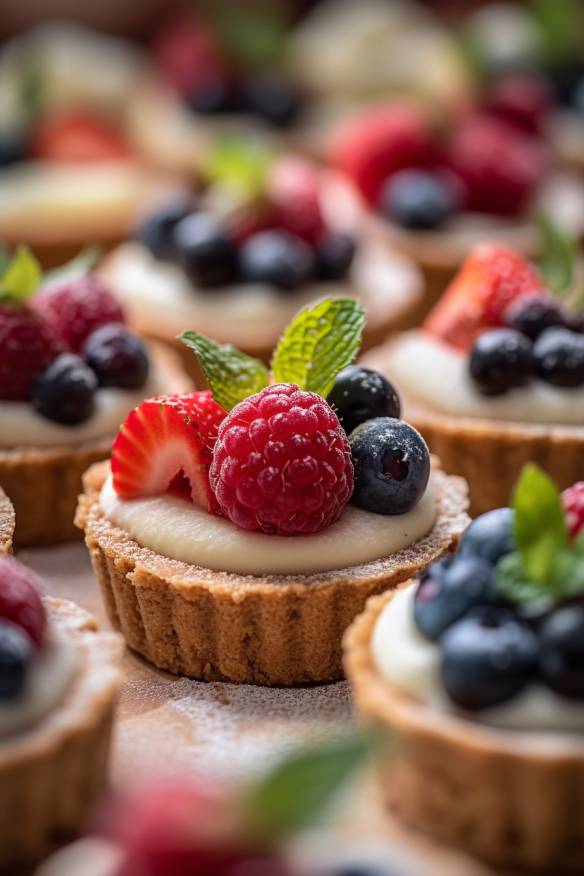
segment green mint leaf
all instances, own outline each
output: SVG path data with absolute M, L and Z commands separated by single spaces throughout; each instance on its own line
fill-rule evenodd
M 315 821 L 355 771 L 364 761 L 371 747 L 372 740 L 365 736 L 352 734 L 345 738 L 294 752 L 272 770 L 246 795 L 245 808 L 251 830 L 274 841 Z
M 530 579 L 525 569 L 521 554 L 517 552 L 513 552 L 502 557 L 497 564 L 495 571 L 496 586 L 503 596 L 512 602 L 523 604 L 540 604 L 544 607 L 551 607 L 553 601 L 549 586 L 543 583 Z
M 39 263 L 30 250 L 24 246 L 20 246 L 9 262 L 0 279 L 0 288 L 3 295 L 21 301 L 31 297 L 38 288 L 42 278 L 42 271 Z
M 580 0 L 530 0 L 531 13 L 538 27 L 542 37 L 545 51 L 549 58 L 562 58 L 572 53 L 577 47 L 582 25 L 582 11 L 580 7 Z
M 264 363 L 241 352 L 231 345 L 220 345 L 200 333 L 192 331 L 182 333 L 178 338 L 197 355 L 199 362 L 211 389 L 214 399 L 228 411 L 241 401 L 266 387 L 269 382 L 269 373 Z
M 338 372 L 352 362 L 359 350 L 365 319 L 365 310 L 355 299 L 337 298 L 326 298 L 301 310 L 285 330 L 278 344 L 271 363 L 273 377 L 276 382 L 297 383 L 301 388 L 327 396 Z
M 205 165 L 204 172 L 208 182 L 228 190 L 237 197 L 246 200 L 256 200 L 264 195 L 268 168 L 273 160 L 274 152 L 265 145 L 249 137 L 232 135 L 221 138 L 210 152 Z
M 44 87 L 42 66 L 39 58 L 29 51 L 27 56 L 24 60 L 21 74 L 20 89 L 20 101 L 27 115 L 31 118 L 35 116 L 40 112 L 43 98 Z
M 257 8 L 252 8 L 248 5 L 239 7 L 235 4 L 220 3 L 216 2 L 208 2 L 207 7 L 215 31 L 228 56 L 235 58 L 246 69 L 261 69 L 277 67 L 285 55 L 288 44 L 285 10 L 282 4 L 271 4 L 269 1 L 255 4 Z
M 541 240 L 541 253 L 537 261 L 537 265 L 552 291 L 558 295 L 562 295 L 570 290 L 574 279 L 574 268 L 578 247 L 577 240 L 558 227 L 546 215 L 541 215 L 538 220 Z
M 567 529 L 565 515 L 560 493 L 553 481 L 546 473 L 533 464 L 529 464 L 524 467 L 515 491 L 513 501 L 515 538 L 525 571 L 529 579 L 542 583 L 550 581 L 555 560 L 567 543 Z
M 91 245 L 84 248 L 75 256 L 69 261 L 62 265 L 47 272 L 44 278 L 44 283 L 51 283 L 57 280 L 72 279 L 83 276 L 91 272 L 98 262 L 102 254 L 102 248 L 96 245 Z
M 11 259 L 10 251 L 0 242 L 0 278 L 7 269 Z

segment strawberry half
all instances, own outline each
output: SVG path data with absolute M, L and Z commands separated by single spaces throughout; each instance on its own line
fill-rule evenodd
M 114 489 L 121 499 L 131 499 L 165 494 L 173 484 L 182 479 L 188 482 L 192 502 L 213 514 L 219 509 L 209 484 L 209 468 L 219 426 L 227 412 L 213 399 L 209 390 L 190 393 L 156 397 L 145 401 L 129 414 L 113 444 L 111 463 Z
M 33 132 L 30 145 L 31 153 L 35 158 L 58 162 L 85 163 L 125 159 L 131 156 L 131 149 L 124 136 L 112 126 L 109 121 L 82 109 L 73 109 L 53 113 L 43 117 Z
M 522 256 L 509 248 L 495 244 L 480 244 L 472 250 L 436 306 L 432 310 L 423 324 L 423 329 L 453 346 L 465 351 L 469 349 L 477 336 L 486 329 L 504 325 L 503 314 L 510 302 L 523 295 L 540 294 L 544 289 L 543 282 L 532 265 Z

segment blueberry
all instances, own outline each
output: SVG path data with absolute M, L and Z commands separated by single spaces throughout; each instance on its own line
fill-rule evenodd
M 570 98 L 570 102 L 573 109 L 580 114 L 584 116 L 584 76 L 577 83 L 572 91 Z
M 341 232 L 327 231 L 320 240 L 317 249 L 317 268 L 319 280 L 342 280 L 347 276 L 353 260 L 356 248 L 354 239 L 349 235 Z
M 574 388 L 584 385 L 584 335 L 562 328 L 550 328 L 539 337 L 534 346 L 533 351 L 536 373 L 539 378 L 553 385 L 565 388 Z
M 242 246 L 240 252 L 240 266 L 243 282 L 263 283 L 270 284 L 284 290 L 293 290 L 315 278 L 315 254 L 307 243 L 295 235 L 282 231 L 266 231 L 252 235 Z
M 17 625 L 5 620 L 0 620 L 0 702 L 13 699 L 20 694 L 24 686 L 27 671 L 34 653 L 34 644 L 28 634 Z
M 327 397 L 327 401 L 334 408 L 345 431 L 349 433 L 362 423 L 378 417 L 388 417 L 399 418 L 401 411 L 400 399 L 393 385 L 379 372 L 357 365 L 352 365 L 343 369 L 336 377 L 332 388 Z
M 513 329 L 496 329 L 482 333 L 475 341 L 469 356 L 469 369 L 471 377 L 479 390 L 486 395 L 499 395 L 515 387 L 526 385 L 532 374 L 533 364 L 531 340 Z
M 514 525 L 514 514 L 512 508 L 500 508 L 489 511 L 473 520 L 462 536 L 459 547 L 459 556 L 473 556 L 482 558 L 494 565 L 505 555 L 515 550 Z
M 509 305 L 504 312 L 504 321 L 507 326 L 519 332 L 534 341 L 548 328 L 556 326 L 565 326 L 566 318 L 558 302 L 549 295 L 535 295 L 527 297 L 521 297 Z
M 207 115 L 214 115 L 226 113 L 238 112 L 241 107 L 240 93 L 231 77 L 218 70 L 208 70 L 203 77 L 196 82 L 195 86 L 187 97 L 186 101 L 190 110 L 195 113 Z
M 0 137 L 0 169 L 25 160 L 26 156 L 26 141 L 23 136 L 16 134 Z
M 144 344 L 140 339 L 128 331 L 126 327 L 118 323 L 110 323 L 99 328 L 90 335 L 84 345 L 83 352 L 86 363 L 96 374 L 100 386 L 109 386 L 132 390 L 143 387 L 149 375 L 149 361 Z
M 176 254 L 173 236 L 174 229 L 177 223 L 193 212 L 193 205 L 190 199 L 185 196 L 147 216 L 136 230 L 136 238 L 146 246 L 156 258 L 169 260 L 173 259 Z
M 37 411 L 47 418 L 66 425 L 76 425 L 88 419 L 94 411 L 97 386 L 97 377 L 79 356 L 69 353 L 62 353 L 45 369 L 37 379 L 33 387 L 31 401 Z
M 352 503 L 365 510 L 388 515 L 402 514 L 413 508 L 424 494 L 430 474 L 430 456 L 427 446 L 419 433 L 407 423 L 397 419 L 382 417 L 370 420 L 357 427 L 349 436 L 354 467 L 355 481 Z
M 414 620 L 419 630 L 429 639 L 436 640 L 456 621 L 463 617 L 472 607 L 498 602 L 498 596 L 495 588 L 493 567 L 485 560 L 479 557 L 467 556 L 444 560 L 433 564 L 422 574 L 416 593 L 414 605 Z
M 539 633 L 541 646 L 540 673 L 542 680 L 552 689 L 563 696 L 575 699 L 584 699 L 584 605 L 577 604 L 560 607 L 546 618 L 539 627 Z
M 454 214 L 457 206 L 455 197 L 451 189 L 438 175 L 422 170 L 403 170 L 392 175 L 382 188 L 380 196 L 380 210 L 389 219 L 406 228 L 414 230 L 431 230 L 439 227 Z
M 242 99 L 242 109 L 265 120 L 276 127 L 286 127 L 297 119 L 302 106 L 301 96 L 297 88 L 290 82 L 276 73 L 269 71 L 253 77 L 244 85 Z
M 213 216 L 203 213 L 195 213 L 184 218 L 176 224 L 173 234 L 173 242 L 176 249 L 178 260 L 194 283 L 201 288 L 212 288 L 234 282 L 237 278 L 237 255 L 235 247 L 220 222 Z
M 453 625 L 445 632 L 440 641 L 442 681 L 449 697 L 460 708 L 473 711 L 492 707 L 505 702 L 519 693 L 536 674 L 539 656 L 539 642 L 534 632 L 506 609 L 495 607 L 482 607 L 476 609 Z

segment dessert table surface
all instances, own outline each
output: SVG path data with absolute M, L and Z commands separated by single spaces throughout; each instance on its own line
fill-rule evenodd
M 125 682 L 122 689 L 111 764 L 111 781 L 114 786 L 161 772 L 176 771 L 219 779 L 240 781 L 252 778 L 300 743 L 325 739 L 347 727 L 352 720 L 350 691 L 347 682 L 293 689 L 199 682 L 158 671 L 132 653 L 125 652 Z M 304 836 L 294 849 L 295 854 L 310 860 L 383 863 L 378 876 L 490 876 L 492 871 L 476 862 L 405 831 L 382 811 L 371 776 L 363 775 L 351 784 L 320 828 Z M 103 624 L 108 626 L 86 551 L 81 542 L 53 548 L 21 551 L 20 557 L 44 577 L 49 595 L 71 599 L 96 615 Z

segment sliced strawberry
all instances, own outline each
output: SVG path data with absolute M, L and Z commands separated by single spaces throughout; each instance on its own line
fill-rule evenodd
M 296 235 L 311 244 L 315 244 L 323 234 L 325 226 L 320 204 L 320 177 L 317 167 L 311 162 L 298 156 L 287 156 L 277 160 L 270 170 L 267 182 L 268 194 L 278 216 L 278 227 Z
M 155 59 L 164 77 L 174 89 L 184 96 L 191 96 L 196 89 L 198 82 L 203 82 L 213 75 L 226 72 L 227 65 L 218 41 L 207 27 L 193 15 L 182 14 L 176 17 L 160 30 L 154 43 L 153 50 Z
M 179 477 L 185 478 L 190 486 L 190 496 L 193 502 L 208 511 L 215 512 L 219 509 L 209 484 L 209 468 L 219 426 L 226 415 L 225 411 L 212 397 L 208 390 L 177 395 L 155 397 L 144 402 L 130 413 L 113 444 L 111 463 L 114 490 L 123 500 L 164 494 Z
M 429 166 L 435 162 L 438 150 L 428 118 L 415 106 L 403 103 L 371 108 L 352 119 L 337 132 L 331 145 L 330 158 L 332 166 L 348 177 L 371 205 L 377 207 L 381 189 L 385 181 L 395 172 L 406 168 Z
M 73 109 L 53 113 L 42 118 L 33 132 L 30 143 L 32 157 L 49 161 L 83 163 L 117 160 L 130 157 L 131 149 L 124 136 L 107 120 L 83 109 Z
M 541 279 L 534 268 L 523 256 L 508 248 L 495 244 L 481 244 L 473 249 L 441 298 L 425 320 L 423 329 L 455 347 L 465 350 L 469 349 L 477 335 L 487 328 L 501 327 L 504 323 L 503 314 L 508 304 L 520 296 L 541 293 L 544 287 Z

